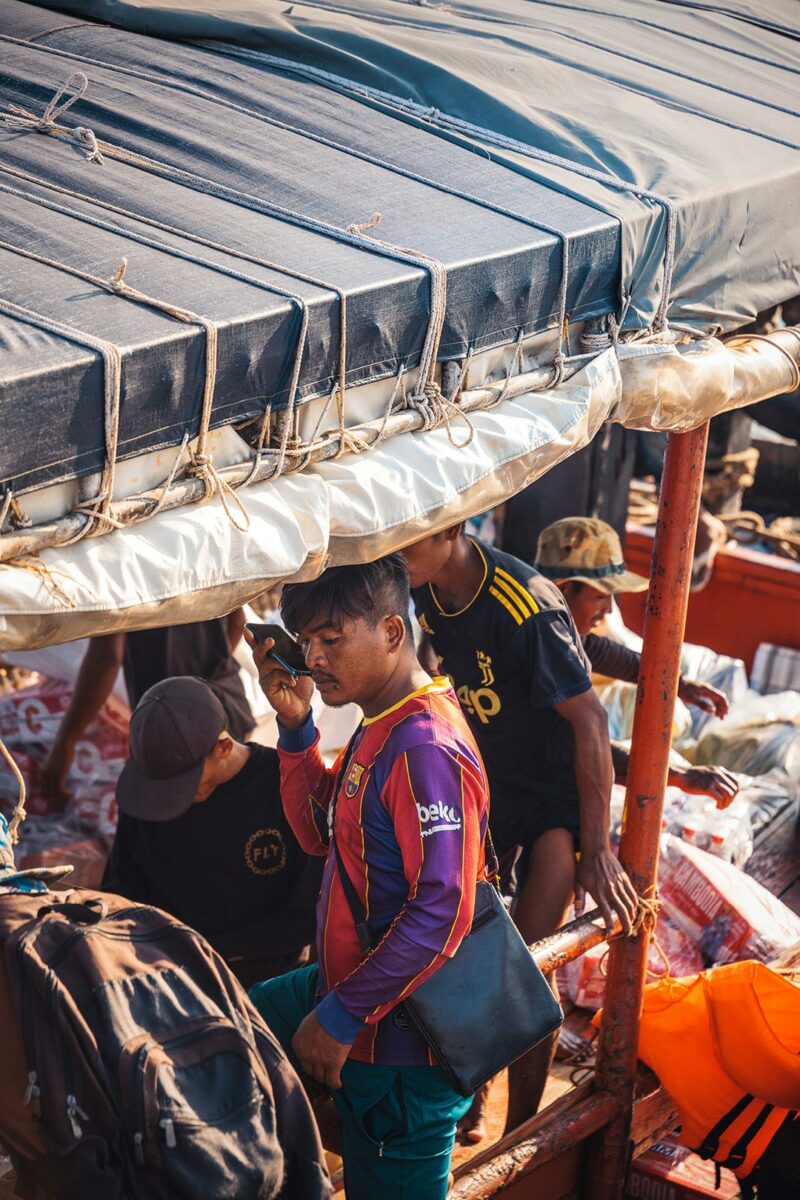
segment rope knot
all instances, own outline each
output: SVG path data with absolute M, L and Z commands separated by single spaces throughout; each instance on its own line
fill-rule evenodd
M 371 229 L 376 228 L 380 223 L 382 219 L 382 215 L 378 212 L 374 212 L 369 219 L 361 223 L 352 223 L 346 227 L 346 231 L 351 234 L 360 235 Z
M 123 256 L 114 274 L 108 284 L 114 291 L 121 292 L 127 288 L 125 281 L 125 275 L 127 270 L 128 262 L 127 258 Z
M 238 532 L 246 533 L 250 526 L 250 517 L 240 497 L 214 465 L 212 456 L 205 452 L 188 447 L 189 463 L 186 468 L 186 474 L 200 479 L 204 485 L 204 494 L 200 503 L 206 503 L 218 495 L 225 513 L 231 523 Z M 241 518 L 241 524 L 231 507 L 231 500 L 235 506 Z
M 87 161 L 92 162 L 96 162 L 103 166 L 105 161 L 98 144 L 96 136 L 91 128 L 79 126 L 74 128 L 72 135 L 73 139 L 79 146 L 87 151 Z
M 88 78 L 84 72 L 78 71 L 72 73 L 50 101 L 42 114 L 38 115 L 19 105 L 13 104 L 9 105 L 10 114 L 1 118 L 9 128 L 21 131 L 32 131 L 53 134 L 65 133 L 81 148 L 87 151 L 87 161 L 95 161 L 102 164 L 104 160 L 93 130 L 80 126 L 68 130 L 58 124 L 57 119 L 63 117 L 69 108 L 85 95 L 89 84 Z

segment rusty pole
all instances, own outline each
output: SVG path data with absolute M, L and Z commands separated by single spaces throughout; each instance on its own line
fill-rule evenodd
M 693 551 L 708 436 L 708 423 L 691 432 L 669 435 L 662 480 L 651 577 L 643 633 L 644 640 L 637 693 L 620 852 L 620 857 L 639 895 L 654 895 L 673 718 L 690 586 Z M 619 1101 L 621 1115 L 592 1144 L 586 1189 L 587 1200 L 616 1200 L 621 1196 L 626 1171 L 637 1054 L 638 1033 L 650 932 L 645 928 L 637 936 L 612 942 L 598 1054 L 596 1088 Z

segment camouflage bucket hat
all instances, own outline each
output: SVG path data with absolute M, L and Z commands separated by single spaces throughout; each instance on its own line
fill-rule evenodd
M 646 578 L 628 570 L 625 564 L 618 535 L 610 525 L 598 519 L 575 517 L 557 521 L 546 528 L 539 537 L 535 566 L 538 571 L 549 579 L 560 582 L 571 581 L 581 582 L 607 594 L 638 592 L 646 590 L 650 583 Z

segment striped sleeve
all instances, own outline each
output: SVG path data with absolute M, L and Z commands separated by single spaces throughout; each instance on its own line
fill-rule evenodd
M 317 1012 L 324 1025 L 326 1003 L 341 1014 L 342 1008 L 359 1022 L 376 1023 L 452 956 L 471 926 L 486 816 L 486 793 L 482 775 L 470 761 L 434 743 L 412 747 L 396 758 L 381 796 L 392 819 L 409 888 L 408 899 L 377 947 L 322 1002 Z
M 302 849 L 309 855 L 327 855 L 328 840 L 327 835 L 328 812 L 336 775 L 336 765 L 332 770 L 326 767 L 319 749 L 319 736 L 310 717 L 308 722 L 298 730 L 280 730 L 278 746 L 281 781 L 281 796 L 285 815 Z

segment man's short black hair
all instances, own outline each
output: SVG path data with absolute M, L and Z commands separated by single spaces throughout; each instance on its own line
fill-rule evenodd
M 288 585 L 283 590 L 280 606 L 282 619 L 288 630 L 295 632 L 324 623 L 340 629 L 344 619 L 364 618 L 374 626 L 388 613 L 402 616 L 408 633 L 412 630 L 409 612 L 410 597 L 408 568 L 402 555 L 394 553 L 370 563 L 329 568 L 313 582 Z

